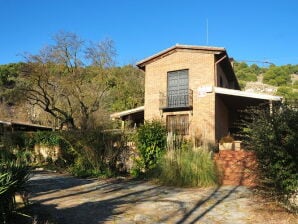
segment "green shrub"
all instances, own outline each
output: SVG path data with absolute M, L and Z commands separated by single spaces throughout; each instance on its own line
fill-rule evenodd
M 146 121 L 144 125 L 137 130 L 136 145 L 140 156 L 140 160 L 135 169 L 139 169 L 140 174 L 142 171 L 146 172 L 151 170 L 155 168 L 158 160 L 163 154 L 165 150 L 166 146 L 166 134 L 167 132 L 165 126 L 159 121 Z
M 56 146 L 60 146 L 60 143 L 61 145 L 63 140 L 60 133 L 59 132 L 49 131 L 37 131 L 39 132 L 34 133 L 33 138 L 34 136 L 34 142 L 35 144 L 39 144 L 50 147 Z
M 256 152 L 260 170 L 260 181 L 268 190 L 272 190 L 280 196 L 286 195 L 290 195 L 298 190 L 298 118 L 297 105 L 296 108 L 290 105 L 284 105 L 278 108 L 276 107 L 270 112 L 268 108 L 259 108 L 246 111 L 249 118 L 244 121 L 243 134 L 246 140 L 247 146 L 248 149 L 252 149 Z

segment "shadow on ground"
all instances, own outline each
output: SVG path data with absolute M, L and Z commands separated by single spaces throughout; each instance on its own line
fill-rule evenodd
M 184 223 L 195 223 L 201 221 L 205 216 L 219 205 L 225 200 L 228 200 L 236 192 L 238 187 L 228 188 L 224 190 L 219 187 L 215 189 L 207 191 L 195 202 L 190 204 L 188 200 L 180 200 L 175 196 L 185 190 L 182 189 L 165 187 L 154 185 L 144 181 L 127 180 L 97 181 L 93 179 L 86 180 L 43 172 L 45 173 L 38 173 L 30 182 L 30 186 L 32 193 L 31 197 L 33 204 L 31 208 L 33 212 L 39 216 L 39 220 L 44 221 L 43 217 L 46 217 L 44 211 L 49 214 L 49 218 L 57 223 L 70 223 L 74 224 L 83 223 L 93 224 L 110 222 L 129 223 L 144 223 L 165 222 Z M 135 208 L 144 204 L 147 206 L 147 210 L 152 210 L 152 215 L 145 214 L 140 211 L 138 216 L 133 212 Z M 169 206 L 166 208 L 157 206 L 165 203 Z M 189 199 L 194 195 L 190 194 Z M 161 216 L 157 217 L 160 212 Z

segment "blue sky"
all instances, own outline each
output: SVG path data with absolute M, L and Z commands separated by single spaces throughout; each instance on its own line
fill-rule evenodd
M 125 0 L 33 0 L 0 0 L 0 64 L 22 61 L 23 52 L 36 53 L 44 46 L 52 43 L 52 37 L 59 31 L 74 32 L 85 40 L 98 41 L 108 38 L 112 39 L 115 43 L 118 55 L 117 57 L 118 65 L 122 65 L 136 62 L 175 44 L 207 45 L 207 19 L 208 21 L 208 45 L 225 47 L 229 55 L 237 60 L 269 61 L 278 65 L 287 64 L 298 64 L 298 0 L 223 0 L 204 0 L 185 0 L 181 1 L 175 0 Z

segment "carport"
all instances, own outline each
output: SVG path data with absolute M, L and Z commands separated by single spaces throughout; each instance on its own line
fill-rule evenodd
M 236 125 L 235 127 L 235 123 L 239 120 L 241 112 L 247 108 L 259 106 L 264 105 L 268 105 L 268 109 L 271 109 L 273 105 L 280 103 L 282 99 L 282 97 L 264 94 L 260 94 L 248 92 L 217 87 L 214 87 L 215 94 L 215 119 L 216 139 L 219 140 L 220 138 L 229 134 L 233 134 L 238 131 Z

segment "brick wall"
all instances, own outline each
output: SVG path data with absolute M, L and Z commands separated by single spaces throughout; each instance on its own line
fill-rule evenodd
M 214 142 L 215 138 L 215 93 L 209 93 L 204 97 L 198 97 L 197 89 L 201 86 L 214 86 L 214 54 L 206 51 L 190 51 L 178 50 L 178 51 L 152 62 L 146 66 L 145 83 L 145 120 L 160 119 L 166 121 L 166 115 L 183 114 L 189 114 L 189 120 L 190 124 L 189 131 L 190 135 L 199 132 L 205 140 Z M 166 93 L 167 89 L 167 73 L 170 71 L 181 70 L 188 69 L 189 71 L 189 88 L 193 90 L 193 110 L 189 111 L 165 113 L 161 114 L 159 107 L 159 93 L 162 92 Z
M 247 151 L 241 150 L 237 151 L 227 150 L 223 150 L 214 155 L 214 159 L 219 170 L 221 178 L 221 185 L 235 185 L 233 186 L 241 185 L 248 186 L 252 187 L 257 185 L 257 165 L 255 153 L 251 151 Z

